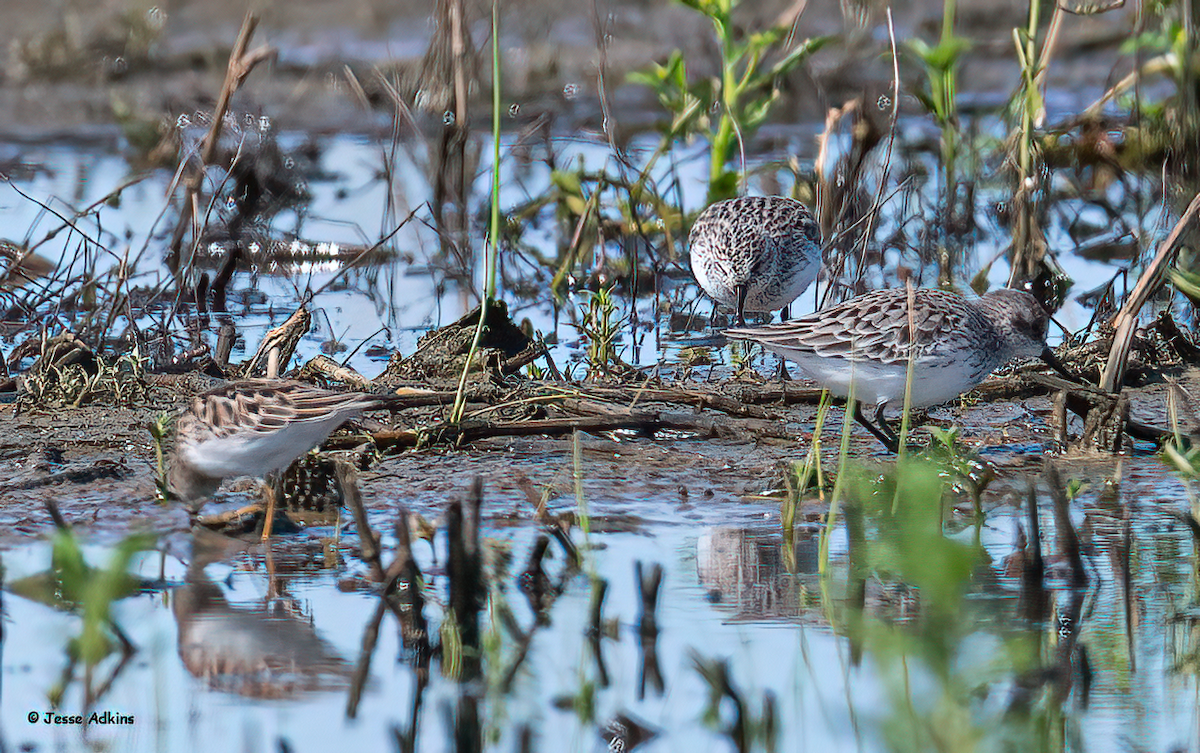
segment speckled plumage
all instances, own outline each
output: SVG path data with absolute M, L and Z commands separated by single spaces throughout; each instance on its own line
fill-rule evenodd
M 1009 289 L 995 290 L 978 299 L 968 299 L 956 293 L 934 289 L 914 289 L 912 319 L 915 329 L 910 336 L 908 290 L 890 289 L 871 292 L 841 304 L 789 322 L 755 328 L 728 330 L 728 336 L 752 340 L 796 363 L 803 372 L 838 396 L 847 397 L 853 382 L 856 401 L 877 406 L 876 418 L 881 420 L 883 407 L 903 403 L 910 352 L 914 355 L 911 401 L 914 408 L 942 403 L 975 386 L 998 367 L 1015 358 L 1046 357 L 1047 313 L 1031 294 Z
M 169 485 L 173 492 L 186 500 L 200 499 L 216 491 L 224 478 L 235 476 L 262 476 L 286 468 L 294 460 L 318 445 L 337 427 L 367 410 L 387 406 L 390 396 L 325 390 L 298 382 L 274 380 L 252 380 L 230 383 L 195 397 L 176 422 L 176 444 L 170 464 Z
M 717 302 L 736 311 L 742 323 L 744 311 L 767 312 L 782 309 L 801 294 L 816 278 L 821 265 L 820 230 L 810 211 L 801 203 L 790 198 L 773 196 L 736 198 L 715 203 L 704 210 L 693 225 L 689 238 L 691 267 L 698 284 Z

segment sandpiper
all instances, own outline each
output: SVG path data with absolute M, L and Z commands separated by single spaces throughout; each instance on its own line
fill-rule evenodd
M 337 427 L 367 410 L 386 407 L 397 402 L 397 396 L 331 391 L 292 381 L 270 380 L 252 380 L 229 383 L 195 397 L 176 422 L 176 443 L 170 464 L 168 488 L 185 501 L 195 501 L 211 495 L 226 477 L 248 476 L 262 477 L 286 468 L 296 459 L 318 445 Z M 267 484 L 267 513 L 262 538 L 268 538 L 274 512 L 274 495 Z
M 744 312 L 768 312 L 784 309 L 816 279 L 821 264 L 820 229 L 812 213 L 801 203 L 785 196 L 735 198 L 715 203 L 706 208 L 695 221 L 689 236 L 691 268 L 698 283 L 717 303 L 735 309 L 739 325 L 745 326 Z
M 1015 358 L 1040 357 L 1063 374 L 1067 374 L 1045 342 L 1049 315 L 1032 294 L 1003 288 L 974 299 L 939 289 L 912 289 L 912 309 L 910 317 L 908 289 L 889 289 L 870 292 L 841 304 L 789 322 L 755 328 L 728 330 L 728 336 L 752 340 L 796 363 L 804 373 L 838 396 L 848 397 L 853 383 L 855 418 L 894 453 L 900 441 L 884 419 L 885 407 L 903 405 L 910 354 L 913 359 L 911 406 L 918 407 L 940 404 L 975 386 L 998 367 Z M 862 403 L 876 405 L 874 425 L 862 414 Z

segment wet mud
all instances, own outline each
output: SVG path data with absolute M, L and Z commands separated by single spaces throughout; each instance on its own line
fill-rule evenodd
M 189 380 L 149 388 L 147 405 L 134 408 L 94 405 L 77 408 L 27 409 L 17 415 L 16 404 L 0 405 L 0 538 L 13 542 L 54 530 L 43 503 L 53 498 L 69 523 L 80 531 L 114 540 L 135 530 L 183 531 L 190 522 L 180 502 L 157 502 L 155 494 L 156 455 L 149 428 L 156 416 L 178 412 L 193 392 Z M 811 445 L 816 405 L 802 404 L 760 406 L 789 436 L 746 441 L 665 430 L 649 437 L 634 429 L 580 435 L 580 482 L 598 527 L 610 518 L 623 526 L 729 521 L 754 522 L 777 519 L 788 467 L 803 460 Z M 396 502 L 432 519 L 478 475 L 488 488 L 488 518 L 496 521 L 528 519 L 539 496 L 566 510 L 576 506 L 573 437 L 512 436 L 482 439 L 456 447 L 438 446 L 379 455 L 369 452 L 364 431 L 411 426 L 421 420 L 403 413 L 376 413 L 335 435 L 327 444 L 359 446 L 356 451 L 330 453 L 358 459 L 364 505 L 383 520 Z M 979 402 L 979 393 L 968 393 L 957 403 L 932 408 L 914 423 L 913 452 L 933 442 L 923 426 L 958 427 L 964 453 L 975 453 L 995 470 L 996 480 L 984 491 L 983 508 L 1011 503 L 1028 473 L 1038 474 L 1047 452 L 1078 476 L 1106 475 L 1121 462 L 1150 489 L 1173 482 L 1149 442 L 1130 442 L 1127 458 L 1063 445 L 1055 425 L 1055 406 L 1051 395 Z M 1169 391 L 1200 389 L 1200 369 L 1191 369 L 1165 381 L 1129 390 L 1132 417 L 1167 426 Z M 246 479 L 228 483 L 203 509 L 208 512 L 251 504 L 261 496 L 257 481 Z M 823 465 L 836 469 L 843 411 L 834 406 L 826 420 L 822 441 Z M 889 462 L 892 456 L 855 424 L 851 434 L 850 456 L 867 461 Z M 804 513 L 822 514 L 828 505 L 821 494 L 806 498 Z M 448 408 L 444 406 L 419 412 L 429 423 Z M 1067 437 L 1078 436 L 1080 420 L 1072 416 Z M 994 379 L 982 389 L 1000 386 L 1005 379 Z

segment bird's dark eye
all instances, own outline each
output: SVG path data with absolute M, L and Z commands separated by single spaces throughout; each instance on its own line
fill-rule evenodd
M 810 222 L 805 225 L 804 231 L 807 237 L 815 244 L 820 245 L 821 243 L 821 234 L 819 225 L 815 222 Z

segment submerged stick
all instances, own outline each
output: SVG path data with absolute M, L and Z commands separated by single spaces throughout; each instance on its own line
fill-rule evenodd
M 399 505 L 396 510 L 395 534 L 396 544 L 394 558 L 388 567 L 382 596 L 385 600 L 394 599 L 400 601 L 400 607 L 395 613 L 401 625 L 401 636 L 403 645 L 414 653 L 414 663 L 419 674 L 426 670 L 430 654 L 428 627 L 423 611 L 425 601 L 421 589 L 422 579 L 420 570 L 413 556 L 409 527 L 409 513 L 403 505 Z
M 598 636 L 602 633 L 603 608 L 608 588 L 608 581 L 602 578 L 597 578 L 594 583 L 590 601 L 589 614 L 590 613 L 588 634 Z
M 1136 673 L 1135 638 L 1135 629 L 1136 603 L 1133 588 L 1131 563 L 1132 545 L 1132 514 L 1131 505 L 1126 504 L 1123 511 L 1122 532 L 1121 543 L 1119 549 L 1121 578 L 1123 595 L 1127 651 L 1129 662 L 1129 669 L 1131 674 Z
M 356 472 L 350 464 L 339 460 L 336 464 L 338 481 L 342 488 L 345 504 L 351 511 L 359 532 L 361 556 L 370 568 L 372 579 L 382 583 L 385 579 L 385 574 L 381 563 L 379 542 L 370 526 L 367 514 L 362 502 L 358 486 Z
M 373 615 L 364 630 L 362 639 L 359 659 L 352 677 L 347 701 L 346 714 L 347 719 L 355 719 L 357 710 L 369 674 L 372 657 L 378 638 L 380 626 L 387 606 L 381 599 Z
M 519 579 L 520 589 L 525 592 L 536 615 L 535 621 L 528 631 L 522 631 L 507 608 L 502 609 L 501 620 L 516 639 L 517 644 L 513 660 L 503 673 L 499 685 L 501 695 L 507 695 L 527 657 L 539 628 L 549 625 L 549 611 L 556 599 L 563 592 L 566 581 L 575 573 L 575 567 L 570 561 L 563 570 L 556 584 L 551 582 L 541 565 L 549 544 L 549 539 L 543 535 L 538 537 L 525 568 Z M 601 688 L 608 685 L 607 673 L 597 652 Z M 589 637 L 598 653 L 598 647 L 594 638 Z
M 549 577 L 542 566 L 542 562 L 547 552 L 550 541 L 546 535 L 539 535 L 536 541 L 518 581 L 519 589 L 525 594 L 540 626 L 548 623 L 548 608 L 555 595 Z
M 1044 585 L 1044 562 L 1042 550 L 1042 538 L 1036 486 L 1031 478 L 1027 483 L 1026 506 L 1027 525 L 1029 529 L 1028 537 L 1021 552 L 1021 587 L 1018 604 L 1020 614 L 1031 624 L 1039 624 L 1045 620 L 1049 601 Z
M 1022 576 L 1027 582 L 1034 583 L 1040 588 L 1043 580 L 1044 572 L 1044 564 L 1041 539 L 1040 520 L 1038 513 L 1036 489 L 1031 479 L 1028 485 L 1027 492 L 1027 520 L 1029 528 L 1029 543 L 1031 554 Z
M 1069 503 L 1061 478 L 1052 461 L 1048 458 L 1043 471 L 1048 484 L 1054 504 L 1055 521 L 1060 553 L 1071 565 L 1073 586 L 1080 587 L 1087 586 L 1088 578 L 1081 555 L 1079 538 L 1070 516 Z
M 663 567 L 656 562 L 647 573 L 644 572 L 642 563 L 639 559 L 635 564 L 635 580 L 639 597 L 639 614 L 637 620 L 637 626 L 641 659 L 638 688 L 638 699 L 644 698 L 647 681 L 653 686 L 657 694 L 661 695 L 665 689 L 657 654 L 657 639 L 659 631 L 656 614 L 658 597 L 663 575 Z
M 485 598 L 480 554 L 479 525 L 481 511 L 483 482 L 480 476 L 473 479 L 470 493 L 466 505 L 457 500 L 451 502 L 447 510 L 448 556 L 447 563 L 450 597 L 449 601 L 455 617 L 463 645 L 474 648 L 479 646 L 479 631 L 478 614 Z
M 856 502 L 844 506 L 848 546 L 848 579 L 846 603 L 848 607 L 846 618 L 846 633 L 849 644 L 851 666 L 858 667 L 861 663 L 864 641 L 862 628 L 866 602 L 866 584 L 871 572 L 867 559 L 869 555 L 866 543 L 866 532 L 865 517 L 861 506 Z

